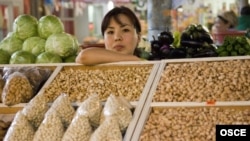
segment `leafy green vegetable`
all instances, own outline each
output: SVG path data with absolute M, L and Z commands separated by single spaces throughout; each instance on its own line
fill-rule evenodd
M 22 14 L 20 15 L 14 20 L 13 27 L 13 32 L 15 32 L 18 38 L 22 40 L 24 40 L 28 38 L 33 36 L 37 36 L 38 34 L 37 28 L 38 24 L 38 21 L 34 16 L 26 14 Z
M 25 40 L 23 44 L 22 50 L 29 52 L 35 55 L 36 56 L 45 51 L 45 44 L 46 40 L 37 36 L 38 37 L 31 37 Z
M 244 55 L 247 51 L 243 48 L 239 48 L 238 52 L 239 52 L 240 55 Z
M 74 55 L 77 53 L 79 47 L 77 41 L 76 43 L 76 39 L 70 34 L 64 32 L 62 33 L 55 33 L 48 37 L 45 44 L 45 52 L 48 52 L 59 55 L 61 58 L 65 58 L 69 56 Z
M 228 45 L 226 48 L 228 52 L 231 52 L 233 50 L 233 46 L 232 45 Z
M 68 63 L 72 62 L 73 64 L 75 61 L 75 57 L 76 59 L 77 55 L 73 55 L 71 56 L 70 56 L 64 59 L 63 62 Z
M 26 51 L 20 50 L 15 52 L 11 55 L 11 57 L 9 63 L 12 64 L 30 64 L 35 63 L 35 61 L 36 57 L 31 53 Z
M 53 15 L 47 15 L 42 17 L 41 17 L 38 22 L 38 32 L 39 36 L 45 39 L 47 39 L 51 34 L 56 33 L 60 33 L 64 32 L 64 26 L 62 22 L 57 16 Z
M 231 54 L 231 56 L 238 56 L 238 53 L 235 51 L 233 51 L 229 54 Z
M 9 64 L 10 54 L 8 52 L 1 49 L 0 50 L 0 64 Z
M 0 43 L 0 49 L 1 49 L 9 53 L 10 55 L 15 52 L 22 49 L 23 41 L 15 36 L 17 34 L 10 34 L 6 36 Z
M 229 53 L 227 51 L 224 51 L 220 52 L 218 56 L 229 56 Z
M 59 55 L 48 52 L 44 52 L 40 54 L 36 57 L 36 62 L 34 63 L 62 63 L 63 62 L 61 57 Z

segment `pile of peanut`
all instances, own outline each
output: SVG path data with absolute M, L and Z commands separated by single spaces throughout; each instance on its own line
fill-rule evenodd
M 242 107 L 227 107 L 222 106 L 220 107 L 157 107 L 159 108 L 153 107 L 148 119 L 145 124 L 144 128 L 140 137 L 140 141 L 178 141 L 215 141 L 215 128 L 217 124 L 228 124 L 232 125 L 237 124 L 250 124 L 250 106 Z
M 250 60 L 226 60 L 228 61 L 206 62 L 201 62 L 179 63 L 174 63 L 166 64 L 165 70 L 162 72 L 160 80 L 156 90 L 153 97 L 153 102 L 180 102 L 184 101 L 189 102 L 220 101 L 246 101 L 250 100 Z
M 62 93 L 68 94 L 71 101 L 75 102 L 76 101 L 82 101 L 86 99 L 90 95 L 94 93 L 99 95 L 101 101 L 104 101 L 110 94 L 119 95 L 123 95 L 127 99 L 131 101 L 138 101 L 142 92 L 147 81 L 152 68 L 152 64 L 148 65 L 134 65 L 108 66 L 85 66 L 77 67 L 73 66 L 67 69 L 62 69 L 55 78 L 45 90 L 43 94 L 47 97 L 49 101 L 54 101 L 55 98 Z

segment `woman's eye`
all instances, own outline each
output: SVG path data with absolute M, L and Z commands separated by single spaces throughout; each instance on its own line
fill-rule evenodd
M 113 34 L 115 32 L 111 31 L 107 31 L 107 34 Z
M 131 30 L 127 29 L 123 29 L 124 32 L 129 32 Z

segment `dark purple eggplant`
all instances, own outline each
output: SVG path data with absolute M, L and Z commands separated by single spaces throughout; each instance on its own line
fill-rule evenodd
M 173 34 L 171 32 L 167 31 L 164 31 L 159 34 L 158 35 L 158 39 L 162 44 L 166 44 L 169 45 L 173 43 L 174 39 Z
M 160 41 L 156 40 L 154 36 L 153 35 L 153 40 L 151 42 L 151 50 L 157 52 L 159 51 L 162 45 Z
M 185 48 L 175 48 L 172 50 L 171 51 L 169 54 L 168 58 L 171 59 L 186 58 L 187 55 L 186 50 Z
M 217 57 L 218 55 L 215 49 L 213 48 L 203 48 L 199 50 L 194 54 L 192 56 L 193 58 L 204 57 Z
M 197 31 L 201 32 L 202 33 L 209 33 L 209 29 L 207 27 L 200 24 L 199 23 L 196 27 Z
M 164 59 L 168 58 L 168 57 L 170 53 L 173 48 L 171 45 L 163 45 L 160 49 L 160 54 L 162 59 Z

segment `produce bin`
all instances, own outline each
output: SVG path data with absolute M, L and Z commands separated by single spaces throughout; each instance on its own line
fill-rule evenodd
M 60 94 L 65 93 L 69 95 L 69 99 L 74 105 L 78 105 L 88 97 L 92 94 L 98 94 L 101 100 L 101 101 L 105 102 L 108 96 L 112 94 L 117 96 L 122 95 L 134 106 L 133 116 L 132 120 L 129 125 L 124 136 L 124 140 L 130 140 L 134 131 L 134 127 L 135 127 L 143 107 L 149 91 L 153 82 L 159 66 L 161 61 L 154 61 L 150 62 L 144 61 L 139 63 L 137 62 L 131 62 L 123 64 L 115 63 L 92 66 L 76 65 L 69 65 L 59 66 L 44 85 L 37 95 L 41 95 L 45 96 L 48 102 L 53 102 Z
M 196 102 L 219 101 L 250 101 L 250 89 L 249 85 L 250 73 L 250 56 L 239 56 L 237 57 L 213 57 L 207 58 L 187 59 L 163 60 L 157 74 L 150 93 L 148 97 L 150 101 L 155 102 Z
M 200 103 L 198 102 L 159 102 L 147 103 L 144 105 L 149 105 L 143 111 L 132 138 L 132 140 L 140 141 L 155 140 L 163 140 L 167 141 L 176 140 L 181 140 L 204 141 L 208 140 L 215 141 L 216 135 L 216 125 L 250 125 L 250 101 L 240 102 L 234 101 L 236 102 L 217 102 L 212 105 L 205 102 Z
M 148 123 L 156 124 L 158 126 L 150 127 L 146 126 L 147 121 L 152 110 L 154 111 L 155 106 L 160 107 L 169 108 L 175 111 L 172 106 L 185 108 L 195 106 L 208 108 L 221 105 L 225 106 L 227 108 L 234 105 L 243 106 L 246 102 L 249 109 L 250 91 L 249 87 L 250 71 L 250 56 L 239 56 L 237 57 L 216 57 L 204 58 L 184 59 L 162 60 L 157 74 L 145 103 L 134 133 L 131 140 L 143 140 L 141 136 L 144 136 L 143 130 L 148 133 L 157 134 L 158 132 L 162 133 L 162 130 L 170 132 L 165 124 L 167 123 L 152 123 L 150 120 Z M 155 135 L 155 138 L 151 138 L 148 140 L 159 140 L 160 136 Z M 182 122 L 184 123 L 175 123 L 178 125 L 188 126 L 188 123 Z M 163 121 L 168 119 L 157 118 L 157 121 Z M 243 115 L 249 119 L 249 110 L 247 115 Z M 168 117 L 167 112 L 163 112 L 166 113 L 165 117 Z M 249 124 L 249 120 L 245 121 Z M 212 124 L 214 125 L 218 122 Z

